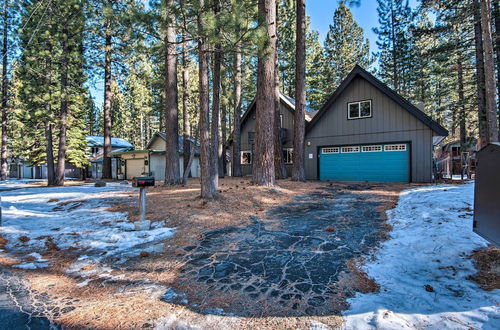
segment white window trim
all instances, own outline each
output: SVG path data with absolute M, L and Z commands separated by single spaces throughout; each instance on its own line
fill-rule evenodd
M 284 159 L 284 163 L 287 164 L 293 164 L 293 148 L 283 148 L 283 151 L 291 151 L 292 153 L 292 157 L 291 157 L 289 162 L 286 161 L 286 159 Z
M 392 144 L 388 145 L 384 145 L 384 151 L 387 152 L 408 151 L 407 150 L 407 145 L 405 144 Z M 396 149 L 392 149 L 391 147 L 396 147 Z
M 361 149 L 359 146 L 344 146 L 346 147 L 341 147 L 341 153 L 359 153 Z M 347 151 L 348 148 L 352 148 L 352 150 L 351 151 Z
M 324 154 L 336 154 L 340 153 L 340 151 L 339 147 L 324 147 L 326 148 L 322 148 L 321 153 Z
M 244 150 L 246 151 L 241 151 L 240 154 L 240 161 L 241 165 L 251 165 L 253 162 L 253 155 L 251 151 L 249 150 Z M 248 163 L 244 163 L 243 160 L 244 159 L 243 156 L 245 153 L 249 153 L 250 155 L 250 162 Z
M 368 118 L 372 117 L 372 101 L 370 100 L 363 100 L 361 101 L 353 102 L 349 102 L 347 106 L 347 111 L 348 119 L 357 119 Z M 367 116 L 361 116 L 361 103 L 365 103 L 363 102 L 369 102 L 370 106 L 370 114 Z M 355 117 L 351 117 L 350 112 L 350 105 L 354 104 L 359 104 L 358 113 L 359 116 Z
M 366 146 L 362 146 L 361 148 L 361 152 L 382 152 L 383 150 L 382 145 L 368 145 Z M 379 150 L 365 150 L 365 148 L 375 148 Z

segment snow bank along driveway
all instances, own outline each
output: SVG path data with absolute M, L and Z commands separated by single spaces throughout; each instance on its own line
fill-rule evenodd
M 101 189 L 90 185 L 60 187 L 26 188 L 2 192 L 3 227 L 0 228 L 0 234 L 8 240 L 7 248 L 25 254 L 21 259 L 25 261 L 18 265 L 19 268 L 30 269 L 45 267 L 49 265 L 49 261 L 41 258 L 47 247 L 56 246 L 61 249 L 69 249 L 85 254 L 79 258 L 95 262 L 112 259 L 114 263 L 120 263 L 126 261 L 130 257 L 138 255 L 142 251 L 149 251 L 161 248 L 162 241 L 173 234 L 173 229 L 163 227 L 163 223 L 149 230 L 135 231 L 132 223 L 128 222 L 126 213 L 106 212 L 110 199 L 119 198 L 120 193 L 133 191 L 130 186 L 111 183 Z
M 468 256 L 472 250 L 487 246 L 487 242 L 472 232 L 473 206 L 473 183 L 464 185 L 449 185 L 421 187 L 403 192 L 396 208 L 388 212 L 390 224 L 394 226 L 390 239 L 382 244 L 376 252 L 374 261 L 368 262 L 365 267 L 369 276 L 375 279 L 380 286 L 380 292 L 375 294 L 358 294 L 348 301 L 352 308 L 343 315 L 347 318 L 346 329 L 413 329 L 500 329 L 500 290 L 485 292 L 475 283 L 466 278 L 476 272 Z

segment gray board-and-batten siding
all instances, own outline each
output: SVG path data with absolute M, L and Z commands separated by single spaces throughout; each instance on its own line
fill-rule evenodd
M 381 90 L 380 82 L 361 68 L 357 67 L 346 80 L 341 90 L 336 92 L 325 106 L 315 117 L 308 126 L 306 135 L 305 158 L 306 179 L 319 179 L 318 156 L 319 148 L 327 146 L 361 145 L 391 143 L 408 143 L 411 149 L 410 156 L 410 182 L 431 182 L 432 178 L 433 146 L 434 136 L 447 135 L 446 130 L 412 106 L 404 103 L 404 99 L 395 97 L 385 84 Z M 372 100 L 372 117 L 352 120 L 347 118 L 347 104 L 354 101 Z

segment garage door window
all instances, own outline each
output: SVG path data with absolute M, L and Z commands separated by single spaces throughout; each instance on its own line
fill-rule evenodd
M 367 118 L 372 116 L 371 105 L 371 100 L 364 100 L 366 101 L 354 102 L 348 103 L 348 119 L 354 119 Z
M 360 152 L 360 147 L 358 146 L 350 146 L 346 147 L 342 147 L 341 150 L 342 153 L 356 153 Z
M 325 154 L 330 154 L 339 153 L 339 148 L 337 147 L 330 147 L 326 148 L 322 148 L 322 153 Z
M 374 145 L 372 146 L 362 146 L 362 152 L 381 152 L 382 150 L 382 146 L 380 145 Z
M 406 151 L 406 144 L 395 144 L 391 145 L 385 145 L 384 147 L 384 151 Z

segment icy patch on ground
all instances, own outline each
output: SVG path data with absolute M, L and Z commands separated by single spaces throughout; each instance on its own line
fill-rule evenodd
M 487 246 L 487 242 L 472 231 L 473 209 L 473 183 L 463 185 L 446 185 L 422 187 L 403 192 L 396 208 L 388 213 L 389 221 L 394 227 L 390 239 L 382 244 L 375 254 L 376 260 L 366 264 L 364 269 L 380 286 L 380 292 L 373 294 L 358 294 L 349 301 L 351 309 L 344 313 L 346 320 L 345 329 L 500 329 L 500 290 L 485 292 L 475 283 L 466 278 L 476 272 L 472 262 L 468 257 L 473 250 Z
M 163 246 L 163 240 L 173 235 L 175 229 L 158 226 L 150 230 L 135 231 L 133 224 L 127 221 L 127 215 L 123 213 L 104 211 L 109 207 L 108 202 L 111 198 L 116 198 L 119 193 L 133 191 L 130 187 L 118 184 L 112 183 L 104 187 L 95 187 L 91 185 L 56 187 L 26 188 L 2 192 L 3 220 L 3 225 L 0 229 L 0 234 L 8 240 L 7 248 L 13 251 L 37 251 L 42 253 L 48 248 L 69 249 L 87 254 L 94 262 L 110 260 L 114 263 L 123 263 L 128 259 L 139 255 L 141 251 L 152 252 L 160 252 Z

